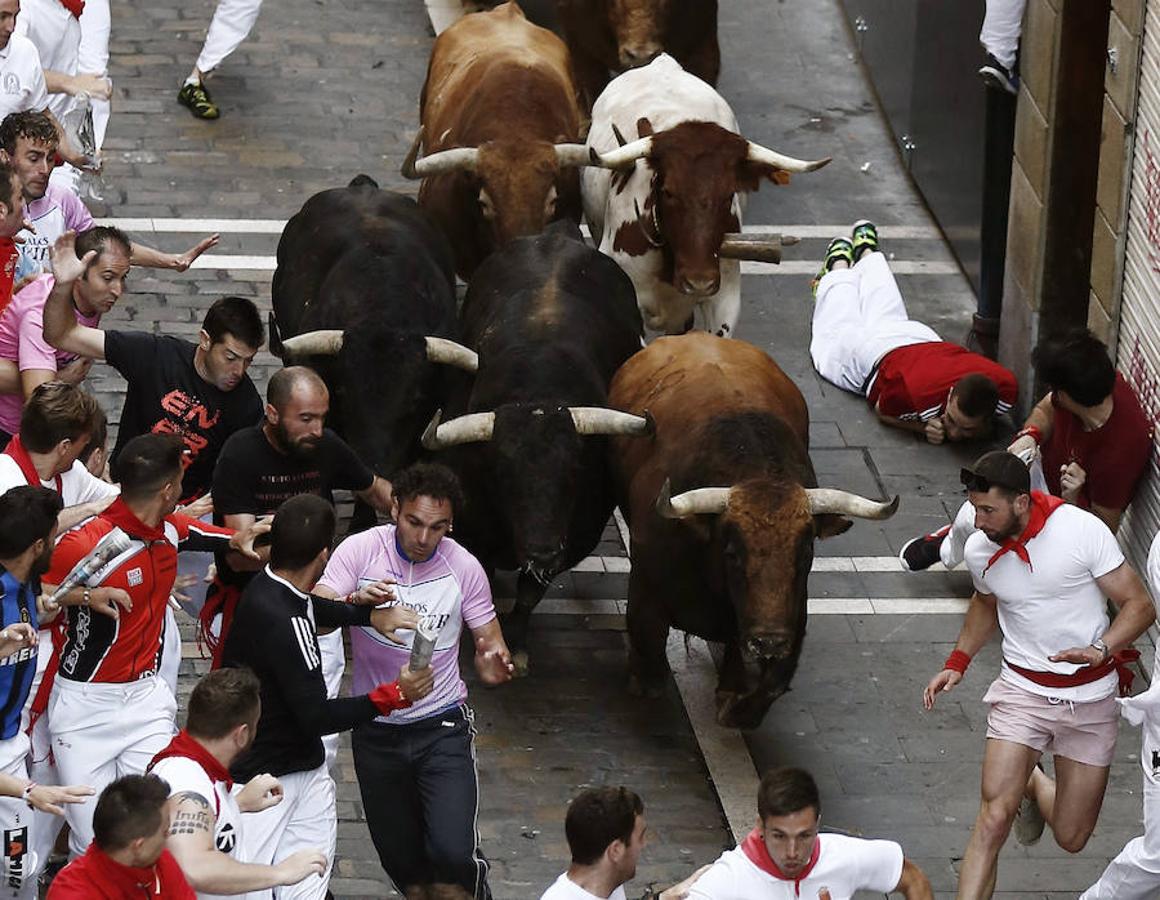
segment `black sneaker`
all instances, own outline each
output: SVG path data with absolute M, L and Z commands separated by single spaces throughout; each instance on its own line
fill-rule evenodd
M 191 82 L 183 85 L 178 95 L 178 102 L 182 105 L 187 107 L 196 118 L 207 120 L 214 120 L 219 118 L 220 112 L 203 83 L 199 82 Z
M 1005 91 L 1012 95 L 1017 95 L 1019 90 L 1019 79 L 1018 74 L 1009 70 L 997 61 L 992 55 L 988 54 L 986 63 L 977 72 L 988 87 Z
M 843 236 L 837 236 L 830 241 L 822 264 L 818 273 L 811 283 L 811 288 L 815 297 L 818 285 L 823 276 L 830 271 L 838 260 L 843 260 L 851 267 L 854 261 L 853 246 L 850 240 Z
M 878 234 L 875 223 L 865 219 L 855 222 L 852 231 L 853 258 L 856 263 L 866 252 L 875 252 L 879 250 Z
M 905 570 L 913 572 L 923 571 L 940 562 L 940 547 L 953 526 L 949 524 L 934 532 L 912 539 L 902 546 L 898 556 Z

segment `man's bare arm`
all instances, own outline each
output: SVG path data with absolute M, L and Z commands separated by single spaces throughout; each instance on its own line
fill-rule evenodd
M 178 272 L 185 272 L 199 256 L 219 243 L 220 237 L 217 233 L 202 239 L 182 253 L 169 253 L 139 243 L 134 241 L 131 245 L 130 261 L 134 266 L 174 270 Z
M 383 478 L 375 476 L 370 487 L 362 491 L 355 492 L 356 496 L 371 506 L 378 512 L 390 515 L 392 507 L 392 487 L 390 482 Z
M 226 558 L 230 568 L 237 572 L 250 572 L 259 571 L 265 567 L 269 558 L 269 544 L 255 548 L 260 559 L 253 559 L 234 551 L 227 551 Z M 223 526 L 237 531 L 241 531 L 252 526 L 258 520 L 254 514 L 231 514 L 223 517 Z
M 927 877 L 920 868 L 908 859 L 904 859 L 902 872 L 899 881 L 893 892 L 900 893 L 909 900 L 933 900 L 933 894 L 931 885 Z

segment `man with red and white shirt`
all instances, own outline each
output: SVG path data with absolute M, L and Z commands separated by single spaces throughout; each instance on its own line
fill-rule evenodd
M 995 416 L 1009 412 L 1017 397 L 1017 383 L 1011 372 L 988 358 L 941 339 L 930 327 L 909 318 L 902 296 L 884 255 L 878 251 L 878 236 L 875 224 L 862 220 L 854 225 L 852 241 L 840 236 L 831 241 L 816 286 L 810 352 L 817 372 L 840 388 L 865 396 L 883 423 L 923 435 L 932 444 L 977 438 L 988 431 Z
M 97 517 L 64 536 L 57 546 L 45 584 L 57 586 L 103 537 L 119 527 L 129 538 L 129 547 L 86 583 L 69 591 L 62 600 L 68 608 L 68 623 L 48 707 L 49 726 L 58 772 L 84 773 L 79 782 L 99 789 L 121 775 L 140 773 L 173 736 L 176 701 L 168 685 L 157 675 L 162 649 L 166 606 L 174 585 L 179 550 L 213 550 L 222 545 L 251 556 L 253 537 L 269 529 L 264 522 L 237 533 L 174 512 L 182 491 L 182 442 L 173 436 L 148 434 L 130 440 L 118 457 L 113 474 L 121 486 L 121 496 Z M 73 853 L 78 855 L 92 838 L 92 809 L 77 809 L 68 816 Z
M 767 773 L 760 783 L 757 800 L 758 812 L 757 825 L 737 848 L 726 852 L 692 882 L 686 896 L 692 900 L 752 900 L 759 897 L 774 900 L 814 899 L 849 900 L 860 890 L 882 893 L 899 893 L 910 900 L 933 900 L 930 883 L 921 869 L 903 855 L 900 845 L 892 841 L 860 839 L 833 833 L 819 834 L 821 807 L 817 784 L 808 772 L 795 768 L 778 768 Z
M 1011 453 L 995 450 L 961 471 L 978 529 L 967 541 L 965 555 L 976 587 L 954 650 L 923 692 L 924 706 L 932 710 L 938 696 L 959 684 L 972 657 L 999 627 L 1003 654 L 1002 670 L 983 698 L 990 708 L 983 765 L 981 806 L 960 870 L 959 897 L 990 897 L 995 885 L 998 854 L 1013 824 L 1019 843 L 1036 843 L 1048 822 L 1058 845 L 1070 853 L 1081 851 L 1093 831 L 1103 799 L 1117 735 L 1117 656 L 1156 620 L 1151 599 L 1106 525 L 1093 515 L 1058 498 L 1031 489 L 1027 465 Z M 1058 785 L 1036 766 L 1044 752 L 1052 752 Z M 1119 608 L 1109 624 L 1105 596 Z

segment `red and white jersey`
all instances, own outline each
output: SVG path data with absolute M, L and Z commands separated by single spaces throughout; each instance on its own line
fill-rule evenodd
M 832 900 L 849 900 L 859 891 L 889 893 L 895 890 L 901 878 L 904 858 L 900 845 L 892 841 L 859 839 L 837 834 L 818 834 L 818 856 L 812 868 L 799 880 L 781 878 L 764 871 L 748 858 L 740 847 L 725 852 L 691 887 L 688 896 L 691 900 L 816 900 L 822 888 L 828 889 Z
M 959 380 L 971 374 L 983 374 L 996 384 L 999 396 L 994 414 L 1001 415 L 1009 411 L 1017 398 L 1018 389 L 1015 377 L 1009 370 L 986 357 L 949 342 L 931 341 L 900 346 L 884 355 L 879 362 L 877 374 L 869 390 L 868 399 L 882 414 L 906 421 L 927 421 L 943 413 L 949 392 Z
M 1072 674 L 1081 667 L 1075 664 L 1050 661 L 1048 657 L 1071 647 L 1084 647 L 1103 635 L 1109 624 L 1104 595 L 1095 580 L 1123 565 L 1125 557 L 1108 527 L 1093 514 L 1066 503 L 1053 510 L 1038 534 L 1024 542 L 1030 564 L 1008 551 L 991 562 L 1000 547 L 978 530 L 966 541 L 965 560 L 977 591 L 996 596 L 1004 659 L 1032 671 Z M 1033 694 L 1078 702 L 1090 702 L 1115 694 L 1118 681 L 1115 672 L 1095 682 L 1075 687 L 1045 687 L 1015 673 L 1004 663 L 1000 677 Z

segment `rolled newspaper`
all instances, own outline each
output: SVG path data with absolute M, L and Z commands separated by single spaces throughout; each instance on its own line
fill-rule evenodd
M 98 541 L 94 546 L 71 570 L 49 598 L 52 603 L 59 603 L 61 598 L 76 586 L 95 586 L 94 580 L 109 562 L 131 547 L 131 538 L 121 528 L 114 528 Z
M 410 659 L 407 667 L 413 672 L 423 669 L 430 665 L 433 653 L 438 636 L 438 630 L 421 622 L 415 629 Z

